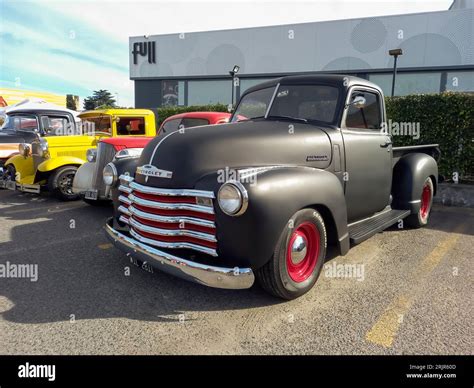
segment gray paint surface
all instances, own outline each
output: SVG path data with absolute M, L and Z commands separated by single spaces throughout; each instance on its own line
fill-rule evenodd
M 474 8 L 464 8 L 438 12 L 298 24 L 230 30 L 149 36 L 148 40 L 156 41 L 157 60 L 155 64 L 148 63 L 147 58 L 138 56 L 137 66 L 133 64 L 132 48 L 134 42 L 141 42 L 146 39 L 142 36 L 130 38 L 130 77 L 134 79 L 160 77 L 223 76 L 228 76 L 228 72 L 236 63 L 241 67 L 239 75 L 317 71 L 350 71 L 393 68 L 393 60 L 386 52 L 393 48 L 402 48 L 404 53 L 398 62 L 399 68 L 474 65 Z

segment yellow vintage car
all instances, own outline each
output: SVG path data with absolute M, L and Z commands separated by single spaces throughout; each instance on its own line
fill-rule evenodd
M 74 177 L 78 168 L 87 161 L 87 152 L 96 147 L 101 138 L 105 137 L 130 136 L 156 136 L 156 121 L 154 113 L 150 110 L 142 109 L 105 109 L 103 110 L 86 111 L 79 114 L 81 121 L 79 128 L 74 128 L 54 123 L 42 123 L 45 133 L 33 140 L 31 144 L 19 144 L 19 155 L 13 156 L 5 162 L 3 179 L 0 185 L 8 189 L 26 192 L 39 193 L 44 188 L 48 189 L 53 195 L 62 200 L 74 200 L 79 199 L 79 195 L 71 190 Z

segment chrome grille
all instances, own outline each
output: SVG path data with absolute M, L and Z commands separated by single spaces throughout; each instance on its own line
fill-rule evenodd
M 102 174 L 103 169 L 108 163 L 112 161 L 116 153 L 116 151 L 113 145 L 101 142 L 99 142 L 97 148 L 97 153 L 96 157 L 94 174 L 92 182 L 93 182 L 93 188 L 98 190 L 99 196 L 105 195 L 105 185 L 103 181 Z
M 217 244 L 215 218 L 212 202 L 215 193 L 208 191 L 179 189 L 177 190 L 156 188 L 139 184 L 133 181 L 133 177 L 121 175 L 119 189 L 120 193 L 119 200 L 121 204 L 118 209 L 121 214 L 119 220 L 129 225 L 131 235 L 136 239 L 146 244 L 163 248 L 180 248 L 193 250 L 217 257 Z M 197 204 L 197 198 L 206 198 L 210 206 Z

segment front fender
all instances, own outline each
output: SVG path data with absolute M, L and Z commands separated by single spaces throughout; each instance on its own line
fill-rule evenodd
M 218 247 L 218 255 L 236 266 L 248 266 L 253 269 L 257 269 L 264 265 L 272 256 L 277 242 L 285 226 L 294 213 L 304 208 L 313 208 L 321 210 L 328 226 L 334 227 L 338 245 L 342 254 L 348 253 L 349 245 L 347 226 L 347 213 L 345 199 L 342 185 L 338 178 L 333 174 L 324 170 L 304 167 L 280 167 L 270 169 L 258 174 L 254 182 L 250 183 L 241 182 L 248 191 L 249 200 L 246 212 L 240 216 L 228 216 L 220 210 L 217 200 L 215 204 Z M 220 186 L 216 174 L 210 174 L 196 184 L 196 189 L 208 190 L 211 186 L 216 194 Z
M 9 165 L 13 165 L 16 171 L 17 175 L 17 182 L 27 176 L 34 176 L 35 173 L 33 159 L 32 157 L 25 157 L 21 155 L 16 155 L 9 158 L 5 163 L 5 167 Z
M 58 157 L 48 159 L 38 165 L 38 172 L 49 172 L 63 166 L 68 165 L 76 165 L 80 166 L 86 162 L 85 160 L 75 157 L 69 156 L 64 156 Z
M 415 213 L 419 212 L 421 195 L 424 182 L 428 177 L 432 177 L 435 193 L 436 193 L 438 182 L 438 167 L 435 159 L 427 154 L 421 153 L 409 153 L 401 158 L 395 165 L 393 170 L 392 189 L 392 194 L 393 198 L 392 207 L 398 209 L 408 209 Z

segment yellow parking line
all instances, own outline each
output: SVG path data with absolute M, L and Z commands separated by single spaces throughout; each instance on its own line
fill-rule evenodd
M 412 289 L 396 297 L 389 305 L 370 330 L 366 335 L 366 340 L 373 343 L 389 348 L 391 347 L 404 317 L 413 304 L 418 290 L 423 287 L 423 281 L 417 281 Z M 456 228 L 448 237 L 440 241 L 437 245 L 422 261 L 414 272 L 415 279 L 419 279 L 423 277 L 427 278 L 453 246 L 457 243 L 461 233 L 467 224 L 463 223 Z
M 113 245 L 109 243 L 104 243 L 106 244 L 102 244 L 98 245 L 98 248 L 103 250 L 110 249 Z

